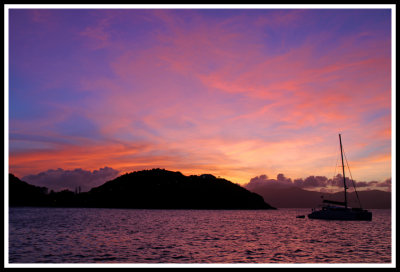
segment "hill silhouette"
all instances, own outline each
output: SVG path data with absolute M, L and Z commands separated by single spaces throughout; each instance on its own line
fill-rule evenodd
M 38 206 L 71 207 L 125 208 L 146 209 L 276 209 L 264 201 L 261 196 L 227 180 L 215 177 L 209 174 L 185 176 L 179 172 L 174 172 L 161 169 L 153 169 L 134 172 L 122 175 L 97 187 L 93 188 L 88 192 L 78 194 L 67 190 L 60 192 L 54 192 L 46 193 L 47 188 L 34 186 L 22 181 L 10 174 L 10 206 Z M 31 196 L 22 202 L 22 196 Z
M 273 208 L 269 204 L 265 203 L 262 197 L 245 189 L 238 185 L 224 179 L 217 178 L 209 174 L 185 176 L 179 172 L 174 172 L 161 169 L 154 169 L 152 170 L 144 170 L 123 175 L 98 187 L 91 189 L 88 193 L 91 204 L 97 207 L 116 207 L 139 208 L 172 209 L 269 209 Z
M 9 206 L 38 206 L 47 205 L 48 201 L 47 193 L 48 189 L 45 187 L 40 187 L 32 185 L 20 180 L 12 174 L 9 174 Z

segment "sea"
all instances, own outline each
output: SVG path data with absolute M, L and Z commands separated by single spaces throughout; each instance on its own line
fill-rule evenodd
M 391 210 L 372 210 L 373 216 L 372 221 L 329 221 L 308 219 L 307 215 L 312 209 L 242 210 L 168 210 L 71 208 L 10 207 L 8 217 L 8 257 L 8 264 L 42 264 L 45 268 L 46 264 L 101 264 L 110 266 L 114 264 L 236 264 L 392 264 L 392 237 Z M 298 217 L 304 214 L 305 218 Z

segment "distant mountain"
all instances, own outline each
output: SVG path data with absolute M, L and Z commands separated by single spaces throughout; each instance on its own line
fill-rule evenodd
M 269 186 L 252 186 L 249 190 L 262 196 L 266 202 L 275 207 L 280 208 L 314 208 L 321 204 L 323 199 L 327 199 L 337 201 L 344 201 L 344 192 L 333 193 L 331 194 L 304 190 L 295 186 L 283 186 L 279 187 Z M 362 207 L 368 209 L 391 209 L 391 193 L 377 190 L 370 190 L 368 191 L 358 191 L 358 195 L 360 199 Z M 359 207 L 356 194 L 354 191 L 347 194 L 348 200 L 349 207 Z
M 367 190 L 363 191 L 358 191 L 358 195 L 360 199 L 362 207 L 368 209 L 391 209 L 391 194 L 392 193 L 378 190 Z M 348 200 L 350 206 L 358 207 L 357 197 L 355 192 L 350 192 L 352 193 L 348 193 Z M 344 192 L 338 192 L 340 193 L 330 194 L 325 197 L 326 199 L 330 199 L 338 201 L 343 201 L 344 197 Z
M 179 172 L 174 172 L 161 169 L 151 169 L 125 174 L 100 186 L 93 188 L 88 192 L 78 194 L 67 190 L 60 192 L 53 192 L 47 193 L 47 188 L 34 186 L 22 181 L 10 174 L 10 206 L 28 206 L 83 207 L 121 208 L 166 209 L 276 209 L 263 201 L 261 196 L 227 180 L 214 177 L 210 174 L 185 176 Z

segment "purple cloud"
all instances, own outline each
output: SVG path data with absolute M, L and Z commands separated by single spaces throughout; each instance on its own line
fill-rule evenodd
M 264 174 L 264 175 L 257 176 L 251 179 L 249 183 L 244 186 L 250 191 L 258 187 L 279 187 L 295 186 L 292 182 L 290 178 L 289 179 L 284 176 L 284 174 L 279 174 L 277 175 L 277 179 L 272 179 L 268 178 L 268 176 Z
M 290 178 L 286 178 L 283 174 L 278 174 L 276 179 L 267 178 L 269 177 L 265 174 L 263 175 L 257 176 L 251 179 L 249 183 L 244 186 L 246 188 L 250 191 L 260 187 L 269 188 L 297 187 L 307 190 L 318 190 L 322 192 L 336 190 L 343 188 L 343 179 L 342 175 L 338 174 L 334 177 L 330 179 L 324 176 L 310 176 L 304 179 L 300 178 L 292 180 Z M 348 188 L 353 188 L 353 182 L 358 189 L 365 190 L 378 190 L 391 191 L 391 177 L 381 182 L 375 181 L 371 181 L 367 182 L 363 181 L 354 181 L 346 177 L 346 184 Z
M 72 170 L 64 170 L 60 168 L 55 170 L 51 169 L 41 173 L 33 175 L 29 175 L 22 177 L 22 180 L 27 182 L 33 185 L 46 187 L 50 190 L 56 191 L 60 191 L 66 189 L 73 191 L 77 188 L 80 187 L 81 192 L 89 191 L 92 188 L 101 185 L 107 181 L 111 180 L 118 176 L 119 171 L 109 167 L 106 167 L 91 171 L 79 168 Z

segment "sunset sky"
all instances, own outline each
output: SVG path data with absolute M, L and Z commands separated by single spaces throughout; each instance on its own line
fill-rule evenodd
M 179 171 L 186 175 L 209 173 L 244 185 L 252 178 L 264 174 L 275 178 L 279 172 L 292 179 L 316 175 L 333 177 L 339 152 L 338 133 L 342 133 L 342 140 L 353 178 L 362 181 L 382 181 L 391 177 L 391 106 L 392 102 L 391 53 L 391 9 L 276 9 L 266 8 L 251 9 L 13 9 L 9 9 L 9 93 L 9 171 L 19 177 L 36 174 L 50 170 L 71 171 L 78 168 L 82 171 L 112 170 L 119 173 L 156 168 Z

